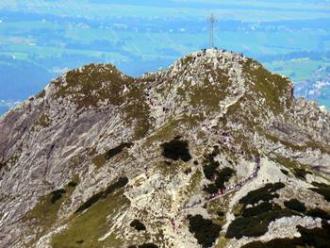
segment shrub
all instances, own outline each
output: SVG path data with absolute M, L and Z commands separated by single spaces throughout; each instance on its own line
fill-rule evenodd
M 307 247 L 324 248 L 329 247 L 329 234 L 330 230 L 329 228 L 329 224 L 324 222 L 321 228 L 309 229 L 303 228 L 305 227 L 298 226 L 298 230 L 301 234 L 301 238 L 297 238 L 291 239 L 287 238 L 283 239 L 274 239 L 270 241 L 264 243 L 260 241 L 256 241 L 247 244 L 241 247 L 244 248 L 281 248 L 288 248 Z
M 64 194 L 67 192 L 63 189 L 58 189 L 60 190 L 53 191 L 51 194 L 51 203 L 53 204 L 58 200 L 62 198 L 63 194 Z
M 235 171 L 232 169 L 228 167 L 223 168 L 221 171 L 217 173 L 217 177 L 215 183 L 218 189 L 224 188 L 224 183 L 225 183 L 234 175 Z
M 300 168 L 296 168 L 295 170 L 294 168 L 294 174 L 297 178 L 305 180 L 303 179 L 307 179 L 306 178 L 307 173 L 306 170 Z
M 303 228 L 305 227 L 299 226 L 297 228 L 300 233 L 301 233 L 302 237 L 303 243 L 314 247 L 329 247 L 330 224 L 325 221 L 322 224 L 322 228 L 309 229 Z
M 210 247 L 212 246 L 215 241 L 219 236 L 219 233 L 221 229 L 221 226 L 214 223 L 210 220 L 208 219 L 204 219 L 201 215 L 197 215 L 195 216 L 188 216 L 189 222 L 189 229 L 191 233 L 194 233 L 194 235 L 200 245 L 205 248 Z
M 206 185 L 203 189 L 204 191 L 210 194 L 214 194 L 218 192 L 218 189 L 216 184 L 214 183 Z
M 134 144 L 130 143 L 123 143 L 116 147 L 112 149 L 111 149 L 105 153 L 105 158 L 106 160 L 110 160 L 113 157 L 121 152 L 125 148 L 129 148 Z
M 245 208 L 242 214 L 243 217 L 249 217 L 259 215 L 261 213 L 269 211 L 275 208 L 272 203 L 267 202 L 263 202 L 255 207 L 247 208 Z
M 243 217 L 239 217 L 234 220 L 229 226 L 226 235 L 227 238 L 235 238 L 239 239 L 245 236 L 252 237 L 256 237 L 260 236 L 264 234 L 268 231 L 268 226 L 270 222 L 276 219 L 283 217 L 292 215 L 291 211 L 286 210 L 284 209 L 280 209 L 279 205 L 274 205 L 272 210 L 267 212 L 263 212 L 255 216 Z
M 330 214 L 319 208 L 313 208 L 315 209 L 308 210 L 306 213 L 306 215 L 317 218 L 317 217 L 322 219 L 329 220 L 330 220 Z
M 70 181 L 68 184 L 69 187 L 73 188 L 77 186 L 78 184 L 78 183 L 74 181 Z
M 279 195 L 275 193 L 278 190 L 286 186 L 284 184 L 279 182 L 279 183 L 272 184 L 270 183 L 266 184 L 265 186 L 261 188 L 250 192 L 244 197 L 238 201 L 242 204 L 246 204 L 245 205 L 258 203 L 260 200 L 264 201 L 268 201 L 279 197 Z
M 142 231 L 146 230 L 146 229 L 145 225 L 141 222 L 138 220 L 136 219 L 132 221 L 130 225 L 130 226 L 134 228 L 138 231 Z
M 145 243 L 147 244 L 143 244 L 139 246 L 137 247 L 139 248 L 158 248 L 158 246 L 152 243 Z
M 219 164 L 218 162 L 210 162 L 210 163 L 204 166 L 203 169 L 204 174 L 207 179 L 212 180 L 214 177 L 216 173 L 216 169 L 218 168 Z
M 283 202 L 285 203 L 283 204 L 288 208 L 292 210 L 294 210 L 298 212 L 304 213 L 306 211 L 306 207 L 305 207 L 304 203 L 302 203 L 296 199 L 292 199 L 288 201 Z
M 176 137 L 175 139 L 169 142 L 165 143 L 161 145 L 163 149 L 162 155 L 165 157 L 177 161 L 175 160 L 180 160 L 180 159 L 185 162 L 189 161 L 192 158 L 189 152 L 188 146 L 188 142 L 179 140 L 179 137 Z
M 98 155 L 93 158 L 93 162 L 97 167 L 101 167 L 102 166 L 109 160 L 123 151 L 124 148 L 129 148 L 134 144 L 130 143 L 123 143 L 118 146 L 107 151 L 107 152 Z

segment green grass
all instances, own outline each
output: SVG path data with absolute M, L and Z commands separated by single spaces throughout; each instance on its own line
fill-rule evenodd
M 200 117 L 196 116 L 192 116 L 184 115 L 178 118 L 176 118 L 170 117 L 165 124 L 158 129 L 152 132 L 153 133 L 152 135 L 147 137 L 145 142 L 143 146 L 147 147 L 151 146 L 154 142 L 166 141 L 180 135 L 180 130 L 185 129 L 190 129 L 197 125 L 199 120 L 200 120 Z
M 297 162 L 297 161 L 286 158 L 282 156 L 277 155 L 275 159 L 274 160 L 278 163 L 284 166 L 292 172 L 296 178 L 298 178 L 302 180 L 305 180 L 307 174 L 311 174 L 311 173 L 308 168 L 310 166 L 303 164 Z
M 97 106 L 97 103 L 101 100 L 110 100 L 111 103 L 115 105 L 120 105 L 123 101 L 122 96 L 122 92 L 127 81 L 132 83 L 132 79 L 128 78 L 122 78 L 120 73 L 117 68 L 111 65 L 97 65 L 91 64 L 84 67 L 82 71 L 77 69 L 70 71 L 66 74 L 65 80 L 67 84 L 62 83 L 62 79 L 58 79 L 52 82 L 59 88 L 56 94 L 57 97 L 65 97 L 69 95 L 74 99 L 72 99 L 80 108 L 92 106 Z M 102 83 L 106 83 L 106 87 L 101 87 Z
M 149 119 L 149 107 L 146 102 L 144 91 L 145 85 L 128 76 L 123 76 L 119 70 L 114 66 L 109 64 L 105 65 L 99 64 L 91 64 L 86 66 L 81 70 L 76 69 L 68 72 L 65 78 L 66 84 L 64 84 L 63 79 L 59 78 L 52 83 L 59 87 L 56 93 L 56 97 L 65 97 L 70 95 L 72 101 L 79 107 L 77 109 L 93 107 L 97 107 L 100 102 L 107 100 L 113 105 L 117 106 L 121 106 L 120 110 L 127 125 L 133 128 L 135 139 L 143 137 L 148 131 L 151 126 Z M 129 89 L 127 92 L 124 92 L 125 87 Z
M 187 199 L 188 198 L 194 194 L 199 188 L 203 177 L 202 176 L 202 172 L 198 169 L 196 169 L 196 170 L 192 176 L 191 177 L 188 184 L 180 193 L 182 195 Z
M 59 201 L 52 202 L 53 195 L 52 193 L 50 194 L 45 196 L 41 198 L 37 204 L 31 211 L 26 214 L 25 219 L 26 219 L 33 222 L 35 226 L 39 226 L 42 230 L 50 227 L 54 224 L 57 219 L 57 214 L 64 200 L 64 198 L 57 200 Z
M 200 185 L 200 183 L 202 179 L 202 174 L 200 170 L 198 169 L 197 169 L 191 178 L 189 183 L 188 192 L 194 192 Z
M 63 231 L 54 236 L 51 242 L 53 248 L 93 248 L 110 247 L 119 248 L 123 247 L 123 241 L 113 233 L 103 241 L 97 241 L 102 237 L 110 230 L 115 220 L 113 219 L 116 214 L 124 213 L 129 206 L 129 201 L 123 194 L 123 190 L 111 194 L 101 201 L 99 201 L 83 213 L 74 215 L 68 224 L 68 227 Z
M 144 137 L 147 133 L 151 127 L 150 118 L 149 119 L 150 114 L 150 110 L 145 98 L 144 93 L 144 86 L 138 82 L 135 82 L 128 85 L 130 89 L 129 93 L 125 95 L 125 101 L 126 103 L 123 109 L 124 114 L 126 122 L 130 125 L 134 125 L 134 138 L 138 139 Z
M 288 92 L 290 81 L 277 74 L 273 74 L 265 69 L 262 65 L 257 62 L 250 59 L 247 63 L 243 65 L 243 71 L 246 77 L 256 84 L 252 87 L 254 87 L 255 92 L 265 99 L 267 104 L 271 109 L 274 113 L 278 113 L 283 112 L 284 108 L 290 106 L 292 100 L 288 96 Z M 284 103 L 281 102 L 280 99 L 283 95 L 287 97 Z
M 146 141 L 144 145 L 146 146 L 150 146 L 153 142 L 167 140 L 177 135 L 177 131 L 178 127 L 180 124 L 178 124 L 182 121 L 179 119 L 170 118 L 166 123 L 154 132 L 153 133 L 151 136 L 147 137 Z
M 58 218 L 58 213 L 63 204 L 70 202 L 70 197 L 79 181 L 79 179 L 72 184 L 73 181 L 68 184 L 64 189 L 59 189 L 52 192 L 40 198 L 36 206 L 25 215 L 24 220 L 25 222 L 29 223 L 35 227 L 36 233 L 36 237 L 37 239 L 48 230 L 55 224 Z
M 218 86 L 220 85 L 212 85 L 209 83 L 205 83 L 201 86 L 194 86 L 189 90 L 191 90 L 190 103 L 194 108 L 206 107 L 208 111 L 218 111 L 219 109 L 219 102 L 225 98 L 225 94 L 223 90 Z
M 85 202 L 76 210 L 76 213 L 82 212 L 87 209 L 89 208 L 98 202 L 103 200 L 104 199 L 105 199 L 114 192 L 115 192 L 119 189 L 123 188 L 128 182 L 128 178 L 126 177 L 120 177 L 117 181 L 113 183 L 109 186 L 103 191 L 101 191 L 92 196 Z

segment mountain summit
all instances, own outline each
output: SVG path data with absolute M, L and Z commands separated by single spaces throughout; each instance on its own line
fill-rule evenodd
M 218 247 L 325 247 L 329 244 L 330 218 L 330 114 L 322 110 L 314 103 L 294 98 L 292 84 L 288 79 L 270 72 L 259 63 L 240 54 L 216 49 L 197 51 L 178 60 L 168 69 L 134 78 L 124 75 L 114 65 L 92 64 L 68 72 L 50 83 L 44 90 L 0 118 L 0 247 L 51 247 L 55 248 L 76 247 L 139 247 Z

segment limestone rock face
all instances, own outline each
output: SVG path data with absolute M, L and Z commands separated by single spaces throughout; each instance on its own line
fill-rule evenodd
M 0 247 L 52 247 L 56 248 L 75 247 L 267 247 L 274 244 L 283 247 L 307 246 L 322 247 L 329 242 L 330 194 L 330 114 L 311 102 L 293 98 L 293 85 L 288 79 L 270 72 L 257 62 L 240 54 L 214 49 L 209 49 L 194 53 L 178 60 L 168 69 L 136 78 L 126 76 L 111 65 L 89 65 L 69 72 L 53 81 L 39 94 L 9 112 L 0 119 Z

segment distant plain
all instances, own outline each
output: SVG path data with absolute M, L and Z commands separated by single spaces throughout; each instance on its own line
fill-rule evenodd
M 296 94 L 308 97 L 330 108 L 330 1 L 277 0 L 223 1 L 202 0 L 180 1 L 156 1 L 146 0 L 138 1 L 72 0 L 68 1 L 60 0 L 23 0 L 19 1 L 0 1 L 0 113 L 22 100 L 38 92 L 52 79 L 69 69 L 92 63 L 114 63 L 125 73 L 135 76 L 167 66 L 179 57 L 208 46 L 208 26 L 206 18 L 212 12 L 217 16 L 216 33 L 216 47 L 239 52 L 259 60 L 268 68 L 291 78 L 297 85 Z

